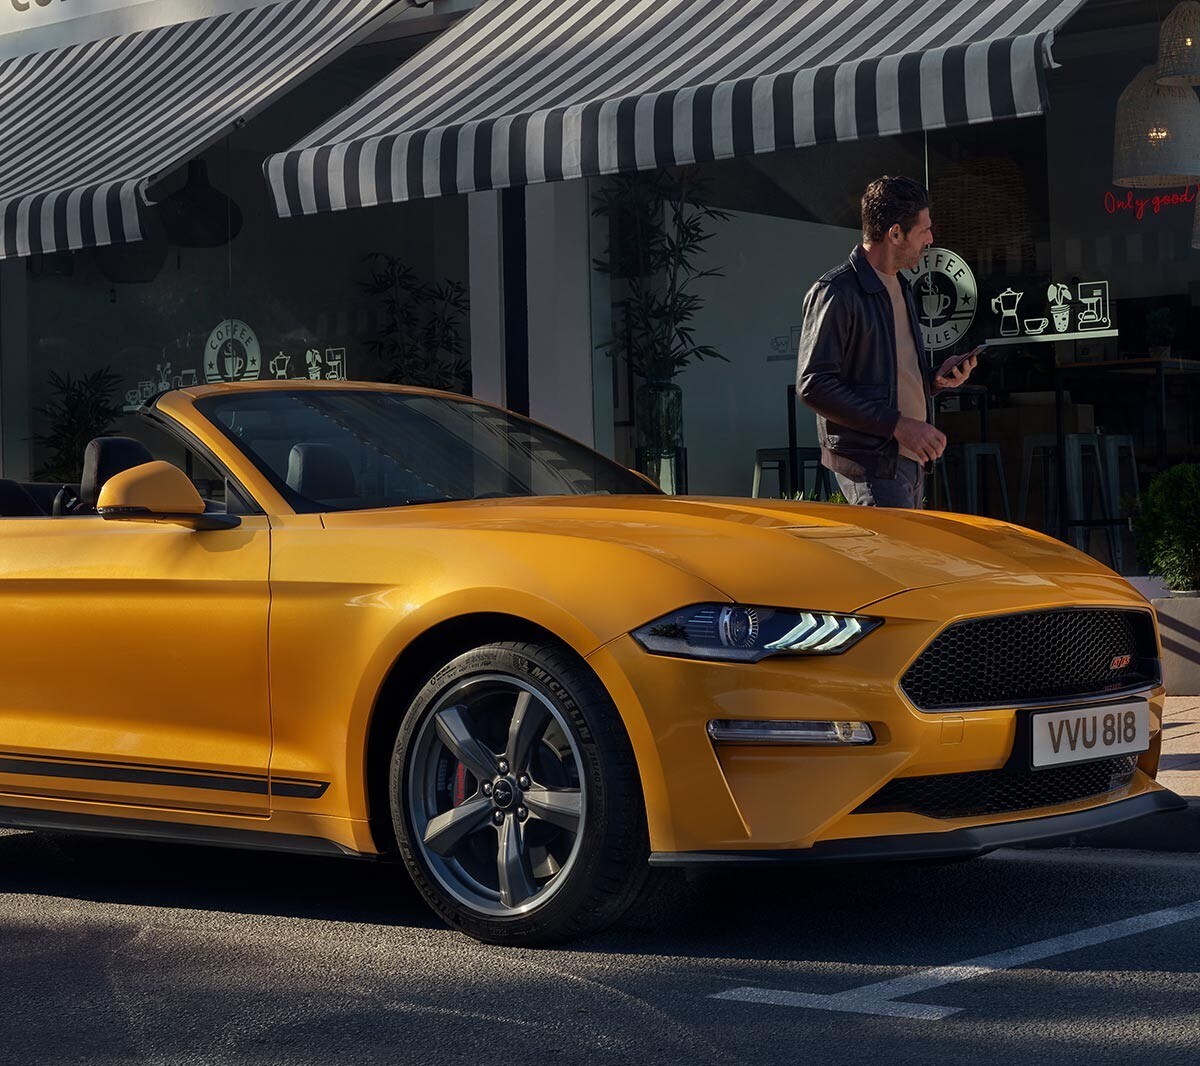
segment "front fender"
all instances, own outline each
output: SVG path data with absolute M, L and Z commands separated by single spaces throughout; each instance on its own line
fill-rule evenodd
M 380 692 L 399 657 L 418 637 L 444 622 L 479 613 L 510 615 L 544 628 L 583 657 L 653 617 L 689 603 L 725 599 L 708 584 L 670 564 L 630 548 L 562 538 L 568 545 L 550 543 L 558 538 L 473 537 L 461 531 L 435 531 L 420 538 L 291 526 L 277 530 L 273 540 L 270 657 L 273 739 L 272 774 L 330 782 L 319 800 L 274 796 L 272 809 L 362 820 L 368 818 L 366 755 L 371 723 Z M 626 722 L 632 738 L 646 733 L 637 721 Z M 639 762 L 652 756 L 634 741 Z M 430 662 L 430 674 L 442 664 Z

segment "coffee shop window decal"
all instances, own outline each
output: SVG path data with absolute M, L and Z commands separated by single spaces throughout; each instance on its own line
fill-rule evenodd
M 218 324 L 211 332 L 205 346 L 204 367 L 206 381 L 211 384 L 224 382 L 257 380 L 261 372 L 261 351 L 258 339 L 252 328 L 241 320 L 227 319 Z
M 905 273 L 913 288 L 924 345 L 927 351 L 936 351 L 952 347 L 970 328 L 974 320 L 977 302 L 977 287 L 973 273 L 963 259 L 956 253 L 944 248 L 929 247 L 922 255 L 916 266 Z
M 1066 284 L 1052 281 L 1045 291 L 1045 307 L 1030 306 L 1027 292 L 1007 287 L 990 299 L 990 308 L 994 315 L 996 336 L 987 341 L 991 344 L 1031 343 L 1118 336 L 1112 318 L 1108 280 L 1078 281 L 1074 290 Z

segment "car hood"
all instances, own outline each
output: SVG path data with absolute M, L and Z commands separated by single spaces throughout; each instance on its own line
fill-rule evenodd
M 1005 523 L 969 515 L 743 499 L 647 495 L 555 497 L 484 500 L 325 515 L 327 528 L 439 528 L 605 542 L 636 550 L 695 575 L 734 601 L 849 611 L 903 591 L 962 581 L 1086 574 L 1112 576 L 1112 572 L 1089 557 L 1048 536 Z M 586 552 L 581 548 L 574 559 L 586 566 Z

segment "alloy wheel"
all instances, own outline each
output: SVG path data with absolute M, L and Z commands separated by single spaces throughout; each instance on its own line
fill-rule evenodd
M 444 889 L 466 907 L 490 917 L 518 917 L 543 906 L 565 882 L 577 856 L 587 813 L 581 757 L 571 730 L 553 700 L 518 677 L 492 673 L 463 679 L 441 694 L 419 727 L 406 773 L 406 790 L 414 840 L 430 870 Z

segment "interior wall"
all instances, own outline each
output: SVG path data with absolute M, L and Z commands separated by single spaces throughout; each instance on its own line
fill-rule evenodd
M 677 380 L 684 392 L 684 439 L 688 450 L 689 490 L 691 494 L 749 496 L 756 449 L 788 447 L 786 386 L 795 382 L 803 297 L 816 278 L 845 259 L 860 239 L 859 230 L 750 213 L 733 211 L 729 221 L 718 226 L 700 265 L 724 274 L 701 283 L 707 304 L 695 320 L 697 342 L 715 346 L 730 361 L 708 360 L 691 365 Z M 817 445 L 815 415 L 801 403 L 797 408 L 797 439 L 800 447 Z M 777 495 L 777 476 L 766 474 L 761 485 L 763 495 Z

